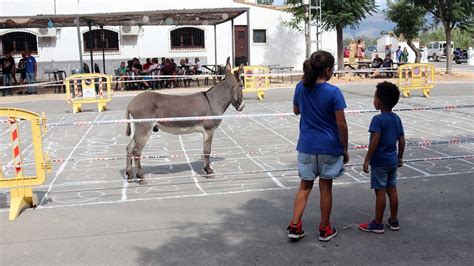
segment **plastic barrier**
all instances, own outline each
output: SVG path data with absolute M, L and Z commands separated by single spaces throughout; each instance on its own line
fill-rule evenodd
M 41 117 L 37 114 L 26 110 L 10 108 L 0 108 L 0 117 L 6 116 L 10 125 L 12 150 L 13 154 L 13 164 L 15 177 L 4 177 L 2 170 L 0 168 L 0 187 L 5 188 L 9 188 L 11 197 L 10 206 L 9 220 L 12 221 L 16 219 L 22 209 L 26 206 L 33 207 L 37 206 L 38 202 L 36 195 L 33 193 L 32 186 L 43 184 L 46 176 L 46 171 L 51 172 L 51 164 L 47 155 L 43 155 L 42 140 L 42 132 L 46 132 L 46 120 L 43 113 Z M 24 176 L 23 172 L 21 150 L 20 133 L 18 124 L 19 120 L 28 120 L 31 124 L 32 141 L 34 152 L 35 171 L 36 175 L 32 176 Z
M 404 97 L 409 97 L 412 90 L 417 89 L 421 89 L 424 96 L 426 97 L 430 97 L 430 91 L 434 86 L 434 66 L 431 64 L 418 64 L 406 64 L 398 66 L 398 72 L 399 76 L 398 85 Z
M 262 66 L 244 66 L 243 68 L 244 86 L 243 93 L 252 92 L 257 92 L 257 95 L 260 100 L 263 100 L 265 92 L 269 87 L 270 83 L 270 79 L 268 75 L 270 71 L 268 67 Z M 234 68 L 233 71 L 237 70 L 239 68 Z M 251 76 L 255 74 L 257 76 Z
M 73 105 L 73 112 L 77 113 L 82 111 L 82 104 L 89 103 L 97 103 L 99 112 L 105 111 L 107 103 L 111 101 L 112 97 L 111 84 L 112 80 L 112 76 L 98 73 L 92 73 L 88 74 L 76 74 L 72 75 L 65 80 L 66 94 L 68 102 Z M 106 93 L 104 93 L 104 84 L 106 87 Z

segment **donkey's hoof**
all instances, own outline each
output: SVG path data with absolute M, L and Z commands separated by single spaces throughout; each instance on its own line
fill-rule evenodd
M 212 175 L 214 173 L 213 169 L 209 167 L 205 167 L 204 170 L 205 174 L 210 175 Z
M 149 183 L 144 179 L 138 179 L 137 183 L 140 185 L 146 185 Z

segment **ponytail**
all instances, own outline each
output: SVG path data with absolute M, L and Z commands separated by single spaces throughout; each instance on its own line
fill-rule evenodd
M 318 77 L 322 77 L 326 75 L 326 70 L 329 68 L 333 68 L 335 60 L 333 56 L 327 51 L 320 50 L 315 52 L 311 55 L 309 59 L 305 60 L 303 67 L 303 73 L 304 71 L 303 80 L 303 85 L 307 88 L 312 88 L 316 81 Z M 331 77 L 327 77 L 328 79 Z

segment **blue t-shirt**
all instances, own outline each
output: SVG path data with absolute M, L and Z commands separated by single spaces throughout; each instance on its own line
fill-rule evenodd
M 35 73 L 35 67 L 36 61 L 34 57 L 32 56 L 26 58 L 26 73 Z
M 369 132 L 374 133 L 380 133 L 380 140 L 376 150 L 372 157 L 370 161 L 370 165 L 375 166 L 398 165 L 397 150 L 397 143 L 400 137 L 404 136 L 404 131 L 403 126 L 401 120 L 398 115 L 392 112 L 382 112 L 382 113 L 373 117 L 371 123 L 369 127 Z
M 346 104 L 343 96 L 339 88 L 327 83 L 320 83 L 316 84 L 310 89 L 306 88 L 301 80 L 296 86 L 293 103 L 294 105 L 298 106 L 301 114 L 299 140 L 298 139 L 297 151 L 310 154 L 320 154 L 343 155 L 343 148 L 339 136 L 339 131 L 336 123 L 335 112 L 346 108 Z

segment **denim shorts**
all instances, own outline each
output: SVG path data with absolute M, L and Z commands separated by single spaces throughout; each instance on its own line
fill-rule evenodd
M 326 154 L 309 154 L 298 152 L 298 174 L 301 179 L 309 181 L 312 181 L 319 177 L 322 179 L 334 179 L 344 174 L 343 155 L 338 156 Z
M 371 166 L 371 189 L 385 189 L 388 187 L 396 187 L 397 173 L 397 165 L 389 165 L 385 166 Z

